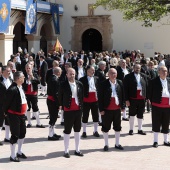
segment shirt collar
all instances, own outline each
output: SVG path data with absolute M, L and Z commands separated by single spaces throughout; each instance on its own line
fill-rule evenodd
M 116 81 L 115 79 L 115 83 L 112 83 L 109 79 L 110 84 L 112 85 L 116 85 Z

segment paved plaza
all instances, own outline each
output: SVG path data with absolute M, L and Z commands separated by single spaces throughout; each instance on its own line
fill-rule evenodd
M 99 127 L 100 138 L 93 137 L 93 125 L 91 117 L 88 125 L 87 132 L 88 137 L 86 139 L 82 139 L 80 145 L 81 150 L 84 154 L 84 157 L 78 157 L 74 155 L 74 134 L 72 131 L 70 142 L 70 151 L 71 157 L 68 159 L 63 157 L 64 150 L 63 133 L 63 126 L 60 125 L 60 119 L 58 119 L 56 127 L 56 133 L 62 135 L 62 138 L 58 141 L 47 141 L 48 131 L 48 119 L 46 119 L 48 113 L 46 103 L 46 99 L 42 97 L 39 100 L 40 115 L 41 121 L 47 128 L 43 129 L 35 128 L 36 121 L 34 119 L 32 122 L 33 127 L 28 129 L 27 130 L 26 138 L 23 147 L 23 151 L 29 158 L 25 160 L 21 159 L 21 162 L 17 163 L 11 162 L 9 161 L 10 151 L 9 144 L 5 144 L 2 146 L 0 146 L 0 170 L 79 170 L 77 169 L 86 170 L 132 170 L 141 170 L 139 169 L 148 170 L 170 170 L 170 148 L 163 146 L 163 136 L 161 133 L 159 136 L 159 148 L 152 148 L 153 139 L 153 135 L 151 129 L 151 113 L 145 113 L 144 118 L 144 123 L 143 130 L 147 132 L 147 136 L 142 136 L 137 134 L 137 121 L 135 121 L 135 127 L 134 132 L 136 133 L 132 136 L 128 136 L 129 127 L 129 123 L 125 121 L 122 122 L 122 129 L 121 133 L 120 144 L 125 147 L 123 151 L 119 151 L 114 148 L 115 143 L 114 132 L 113 130 L 110 131 L 109 140 L 109 144 L 110 148 L 108 152 L 103 152 L 104 142 L 103 137 L 101 131 L 101 127 Z M 4 130 L 1 135 L 4 136 Z

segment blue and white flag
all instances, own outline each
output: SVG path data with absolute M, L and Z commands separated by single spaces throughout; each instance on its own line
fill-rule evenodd
M 59 5 L 57 4 L 51 3 L 51 12 L 53 19 L 53 20 L 55 31 L 56 34 L 60 34 L 60 30 L 59 15 Z
M 0 0 L 0 33 L 8 33 L 9 29 L 10 16 L 11 10 L 11 1 L 9 0 Z
M 25 34 L 35 34 L 37 29 L 37 1 L 33 0 L 27 0 L 26 12 L 25 27 Z

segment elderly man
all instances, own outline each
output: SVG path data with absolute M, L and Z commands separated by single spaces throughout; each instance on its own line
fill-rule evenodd
M 104 150 L 104 151 L 108 151 L 109 147 L 108 140 L 108 133 L 111 128 L 111 125 L 113 121 L 113 128 L 115 131 L 115 148 L 121 150 L 123 150 L 123 148 L 119 143 L 120 134 L 121 128 L 121 109 L 124 109 L 125 107 L 124 93 L 123 84 L 121 80 L 116 79 L 117 75 L 117 73 L 116 69 L 112 68 L 108 71 L 108 73 L 109 79 L 106 80 L 102 82 L 101 86 L 99 89 L 99 107 L 100 113 L 102 116 L 102 130 L 105 143 Z
M 85 69 L 83 65 L 84 61 L 82 59 L 78 59 L 77 64 L 76 68 L 75 66 L 76 76 L 77 81 L 78 80 L 86 75 Z
M 170 146 L 169 139 L 168 140 L 169 129 L 170 111 L 170 80 L 167 76 L 167 74 L 168 72 L 166 67 L 164 66 L 160 66 L 158 69 L 159 77 L 157 77 L 153 79 L 149 82 L 149 89 L 148 87 L 149 98 L 152 105 L 152 131 L 154 132 L 154 136 L 153 147 L 158 147 L 158 134 L 159 132 L 163 133 L 164 137 L 164 145 L 166 146 Z

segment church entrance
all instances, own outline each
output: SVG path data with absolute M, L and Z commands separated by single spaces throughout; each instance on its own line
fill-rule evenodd
M 102 36 L 100 32 L 98 30 L 90 28 L 91 29 L 88 29 L 83 33 L 82 38 L 82 49 L 85 51 L 89 51 L 93 52 L 94 51 L 98 52 L 102 51 Z

